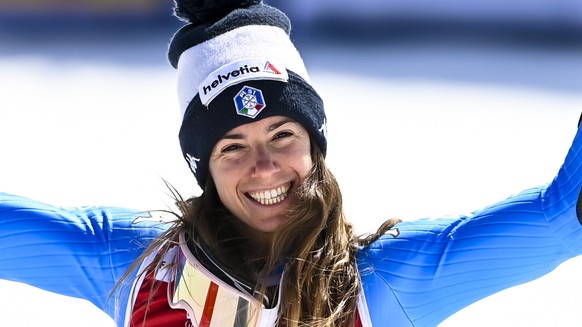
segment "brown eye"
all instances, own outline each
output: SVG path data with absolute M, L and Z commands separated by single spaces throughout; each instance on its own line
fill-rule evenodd
M 283 131 L 278 133 L 272 138 L 275 139 L 281 139 L 292 136 L 294 134 L 291 132 L 287 131 Z
M 227 146 L 223 148 L 222 148 L 221 152 L 224 153 L 232 152 L 242 148 L 242 146 L 238 144 L 232 144 Z

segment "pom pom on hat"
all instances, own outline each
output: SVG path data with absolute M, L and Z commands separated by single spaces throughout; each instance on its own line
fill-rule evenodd
M 249 0 L 245 1 L 235 0 L 180 0 L 175 2 L 174 14 L 179 18 L 196 26 L 215 22 L 219 20 L 235 9 L 261 4 L 263 0 Z
M 188 23 L 175 34 L 169 46 L 168 58 L 173 67 L 178 70 L 178 96 L 183 119 L 179 135 L 182 152 L 201 188 L 205 186 L 210 155 L 215 144 L 226 132 L 238 126 L 273 116 L 285 116 L 295 120 L 305 127 L 324 155 L 326 151 L 326 119 L 322 100 L 310 84 L 308 75 L 300 55 L 289 37 L 291 25 L 287 16 L 276 8 L 265 5 L 260 1 L 208 1 L 176 0 L 175 15 Z

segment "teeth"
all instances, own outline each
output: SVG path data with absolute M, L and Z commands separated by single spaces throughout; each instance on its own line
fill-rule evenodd
M 285 186 L 280 187 L 273 189 L 259 192 L 249 193 L 249 194 L 253 199 L 260 203 L 264 205 L 269 205 L 276 204 L 282 201 L 287 197 L 287 193 L 289 188 L 289 184 Z

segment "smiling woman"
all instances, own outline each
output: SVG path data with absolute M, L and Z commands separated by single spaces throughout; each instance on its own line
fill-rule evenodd
M 571 258 L 582 255 L 582 227 L 580 223 L 580 193 L 582 181 L 582 131 L 573 131 L 576 135 L 563 164 L 550 183 L 531 188 L 492 205 L 463 216 L 408 221 L 386 220 L 370 235 L 358 236 L 345 214 L 341 189 L 327 162 L 327 120 L 323 102 L 310 80 L 302 59 L 289 36 L 290 23 L 284 13 L 259 1 L 205 1 L 177 0 L 175 14 L 187 23 L 171 38 L 169 61 L 177 69 L 179 106 L 182 112 L 179 136 L 182 155 L 203 193 L 186 199 L 171 188 L 178 210 L 163 213 L 112 207 L 60 208 L 12 194 L 0 194 L 0 277 L 91 302 L 123 327 L 190 326 L 302 327 L 436 326 L 459 310 L 494 293 L 539 278 Z M 348 170 L 361 176 L 370 154 L 383 159 L 388 145 L 399 139 L 387 134 L 390 125 L 384 119 L 373 128 L 375 134 L 362 134 L 353 147 L 370 145 L 368 153 L 349 150 L 350 156 L 356 157 Z M 354 114 L 355 109 L 388 106 L 388 102 L 346 103 L 345 97 L 339 97 L 349 112 L 349 138 L 354 139 L 352 127 L 381 118 L 382 107 L 371 114 Z M 358 191 L 371 199 L 375 192 L 386 198 L 391 182 L 383 182 L 371 192 Z M 480 153 L 468 158 L 463 151 L 463 163 L 479 159 Z M 387 172 L 383 161 L 375 170 L 375 174 Z M 417 133 L 433 136 L 421 125 Z M 411 206 L 424 206 L 425 202 L 411 200 Z M 366 198 L 362 206 L 379 204 Z M 423 181 L 414 187 L 431 188 Z M 350 82 L 336 84 L 349 90 Z M 430 107 L 439 114 L 446 109 Z M 464 133 L 454 133 L 451 142 Z M 427 161 L 425 152 L 418 161 Z
M 210 175 L 216 186 L 218 194 L 225 207 L 238 218 L 255 230 L 269 233 L 274 231 L 285 219 L 289 204 L 295 202 L 294 195 L 312 168 L 309 134 L 301 125 L 285 117 L 274 116 L 234 128 L 225 134 L 216 144 L 209 161 Z

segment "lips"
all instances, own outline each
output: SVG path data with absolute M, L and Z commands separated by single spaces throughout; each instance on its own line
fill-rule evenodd
M 259 203 L 263 205 L 273 205 L 281 202 L 287 197 L 289 188 L 290 188 L 291 183 L 272 189 L 255 192 L 249 192 L 248 195 L 253 199 Z

